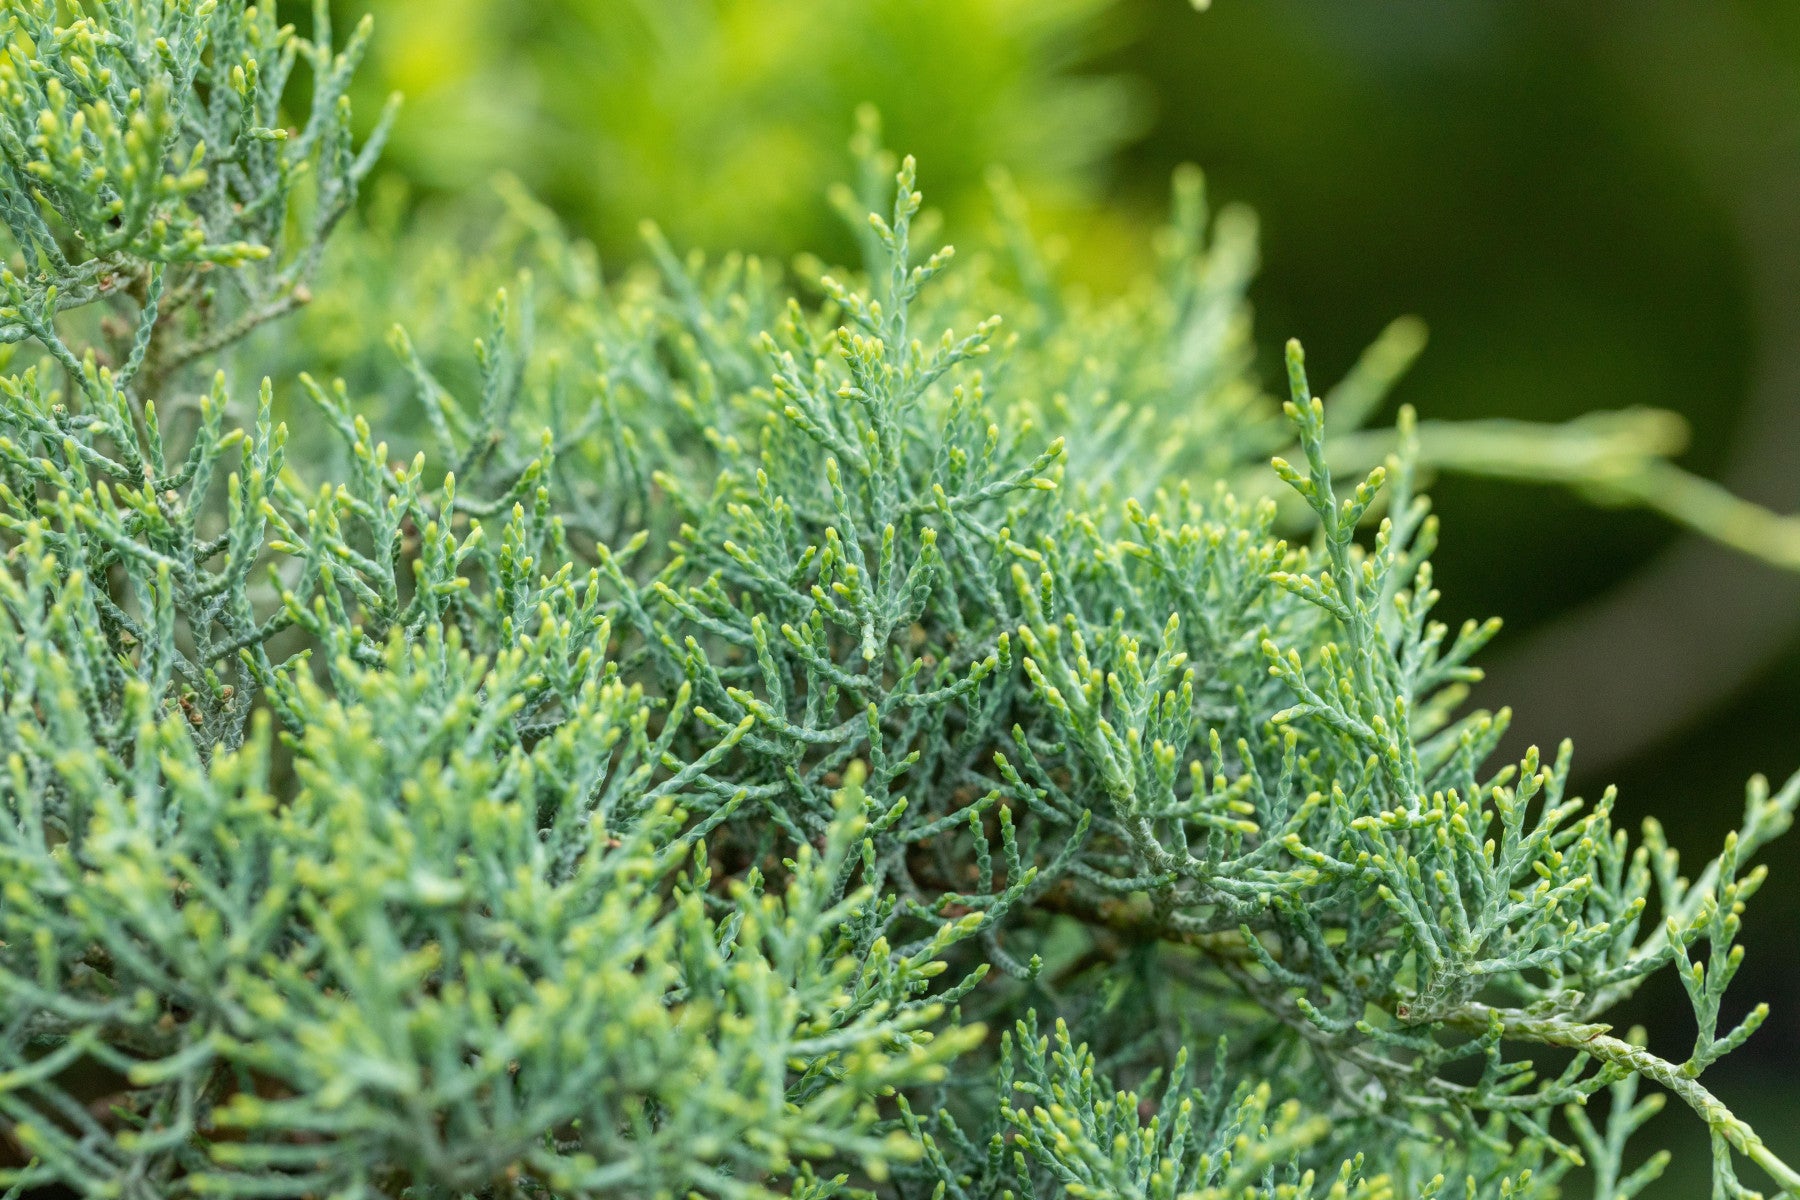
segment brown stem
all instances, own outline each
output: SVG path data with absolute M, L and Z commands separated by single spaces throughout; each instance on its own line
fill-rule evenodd
M 1512 1010 L 1470 1003 L 1443 1017 L 1445 1024 L 1476 1031 L 1489 1029 L 1497 1019 L 1504 1038 L 1574 1049 L 1608 1065 L 1615 1066 L 1656 1082 L 1682 1100 L 1735 1149 L 1763 1169 L 1791 1197 L 1800 1197 L 1800 1174 L 1767 1148 L 1752 1128 L 1685 1070 L 1651 1053 L 1647 1049 L 1611 1035 L 1608 1025 L 1580 1023 L 1557 1017 L 1538 1017 Z

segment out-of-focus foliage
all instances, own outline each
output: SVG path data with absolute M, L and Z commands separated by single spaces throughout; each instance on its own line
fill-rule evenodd
M 393 143 L 390 165 L 428 187 L 463 189 L 501 167 L 513 172 L 608 250 L 635 250 L 635 223 L 653 214 L 680 244 L 783 254 L 840 243 L 840 230 L 821 198 L 850 166 L 842 148 L 853 113 L 866 102 L 881 110 L 892 138 L 932 164 L 935 200 L 955 218 L 967 218 L 989 167 L 1006 166 L 1041 207 L 1062 207 L 1089 197 L 1115 148 L 1141 125 L 1142 106 L 1124 79 L 1090 73 L 1083 66 L 1124 32 L 1118 0 L 538 0 L 530 4 L 502 0 L 374 0 L 385 34 L 371 55 L 370 94 L 392 87 L 406 93 L 410 115 Z

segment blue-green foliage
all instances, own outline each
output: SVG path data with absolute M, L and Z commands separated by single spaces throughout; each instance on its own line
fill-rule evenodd
M 1716 1194 L 1736 1198 L 1745 1159 L 1798 1195 L 1800 1182 L 1698 1079 L 1764 1019 L 1718 1028 L 1753 852 L 1789 825 L 1800 787 L 1751 786 L 1742 832 L 1689 880 L 1653 826 L 1634 848 L 1609 811 L 1565 796 L 1570 757 L 1488 766 L 1507 718 L 1459 710 L 1487 626 L 1435 624 L 1420 463 L 1471 455 L 1484 433 L 1399 424 L 1351 439 L 1418 341 L 1400 325 L 1322 402 L 1292 348 L 1285 412 L 1250 381 L 1242 290 L 1254 254 L 1242 216 L 1207 219 L 1196 177 L 1180 179 L 1164 277 L 1104 305 L 1059 290 L 1002 188 L 1009 246 L 958 272 L 947 248 L 920 251 L 913 163 L 886 163 L 865 131 L 864 266 L 790 288 L 762 263 L 684 261 L 651 230 L 653 269 L 610 281 L 520 200 L 495 260 L 540 266 L 489 305 L 471 363 L 449 353 L 444 328 L 392 333 L 384 367 L 363 350 L 385 264 L 362 232 L 346 279 L 284 346 L 248 333 L 295 302 L 372 151 L 350 149 L 339 91 L 352 61 L 236 5 L 142 2 L 54 27 L 48 6 L 6 12 L 7 331 L 22 347 L 0 385 L 0 798 L 0 1123 L 9 1144 L 0 1179 L 114 1196 L 724 1196 L 1549 1197 L 1577 1166 L 1622 1200 L 1661 1169 L 1631 1157 L 1641 1078 L 1674 1092 L 1714 1133 Z M 1646 977 L 1677 970 L 1700 1028 L 1686 1057 L 1661 1057 L 1603 1021 Z M 311 345 L 357 385 L 314 382 L 241 410 L 232 373 L 305 358 Z M 274 133 L 286 63 L 312 64 L 311 126 Z M 1584 427 L 1553 444 L 1642 461 L 1642 439 Z M 1335 483 L 1326 426 L 1377 468 Z M 377 439 L 370 415 L 410 432 L 404 453 Z M 1189 1050 L 1217 1046 L 1208 1071 L 1188 1082 Z M 108 98 L 128 73 L 150 104 Z

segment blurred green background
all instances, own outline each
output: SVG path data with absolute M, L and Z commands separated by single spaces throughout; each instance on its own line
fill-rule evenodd
M 1175 0 L 374 0 L 379 23 L 362 110 L 391 87 L 409 95 L 386 166 L 424 201 L 476 187 L 496 169 L 516 174 L 615 263 L 638 255 L 634 227 L 651 215 L 683 246 L 847 253 L 824 189 L 850 171 L 845 144 L 859 102 L 879 105 L 890 145 L 919 154 L 923 187 L 955 231 L 985 219 L 984 169 L 1006 165 L 1066 249 L 1068 272 L 1098 290 L 1118 286 L 1143 262 L 1174 165 L 1200 163 L 1215 197 L 1249 202 L 1263 219 L 1265 267 L 1253 295 L 1271 381 L 1281 339 L 1300 335 L 1320 379 L 1334 379 L 1393 315 L 1419 313 L 1433 341 L 1395 397 L 1434 417 L 1506 415 L 1550 420 L 1634 404 L 1674 409 L 1693 425 L 1686 465 L 1782 512 L 1800 505 L 1800 6 L 1771 2 L 1407 0 L 1221 0 L 1205 15 Z M 1695 858 L 1714 851 L 1754 771 L 1780 779 L 1800 766 L 1800 581 L 1706 546 L 1642 512 L 1606 510 L 1559 491 L 1449 478 L 1434 489 L 1446 532 L 1437 564 L 1448 616 L 1504 616 L 1482 701 L 1516 709 L 1515 746 L 1574 737 L 1582 789 L 1618 782 L 1627 818 L 1656 813 Z M 1776 1013 L 1748 1048 L 1717 1070 L 1717 1088 L 1786 1156 L 1800 1151 L 1800 840 L 1788 842 L 1747 922 L 1750 954 L 1734 994 L 1771 1000 Z M 1642 1139 L 1677 1150 L 1657 1197 L 1704 1195 L 1707 1158 L 1694 1121 L 1671 1110 Z M 1627 1014 L 1678 1053 L 1693 1035 L 1673 981 Z

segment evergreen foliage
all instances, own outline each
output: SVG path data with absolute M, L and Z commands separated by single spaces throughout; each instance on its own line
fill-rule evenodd
M 1571 1170 L 1623 1200 L 1662 1169 L 1626 1141 L 1669 1091 L 1710 1128 L 1716 1196 L 1752 1195 L 1738 1171 L 1800 1196 L 1800 1180 L 1700 1080 L 1765 1019 L 1725 1004 L 1755 852 L 1790 825 L 1800 786 L 1750 785 L 1741 829 L 1688 876 L 1653 824 L 1634 845 L 1610 810 L 1566 795 L 1571 751 L 1491 766 L 1507 716 L 1461 710 L 1489 625 L 1432 622 L 1434 524 L 1418 486 L 1433 463 L 1600 484 L 1659 463 L 1653 416 L 1545 430 L 1548 467 L 1504 459 L 1514 427 L 1363 426 L 1420 339 L 1399 324 L 1321 401 L 1293 347 L 1284 407 L 1253 385 L 1242 293 L 1254 256 L 1242 215 L 1207 216 L 1197 176 L 1178 178 L 1163 275 L 1117 302 L 1087 302 L 1055 285 L 1002 185 L 1003 244 L 964 271 L 921 233 L 914 173 L 862 134 L 861 267 L 789 285 L 756 260 L 685 261 L 649 229 L 651 268 L 610 279 L 519 196 L 485 257 L 439 259 L 463 284 L 535 264 L 486 307 L 472 357 L 449 349 L 468 317 L 392 333 L 382 367 L 366 348 L 373 293 L 432 293 L 436 278 L 362 229 L 334 262 L 322 239 L 353 202 L 380 139 L 353 147 L 344 89 L 368 30 L 333 51 L 322 5 L 308 41 L 260 10 L 211 0 L 110 0 L 72 17 L 47 0 L 4 10 L 5 393 L 0 404 L 0 995 L 0 1181 L 100 1196 L 1013 1197 L 1552 1197 Z M 1682 978 L 1698 1030 L 1684 1054 L 1612 1030 L 1606 1014 L 1660 972 Z M 246 377 L 312 356 L 351 379 L 243 401 Z M 311 78 L 305 125 L 283 132 L 279 105 L 295 65 Z M 298 304 L 321 266 L 330 289 L 278 339 L 257 330 Z M 417 445 L 396 453 L 373 430 L 389 421 Z

